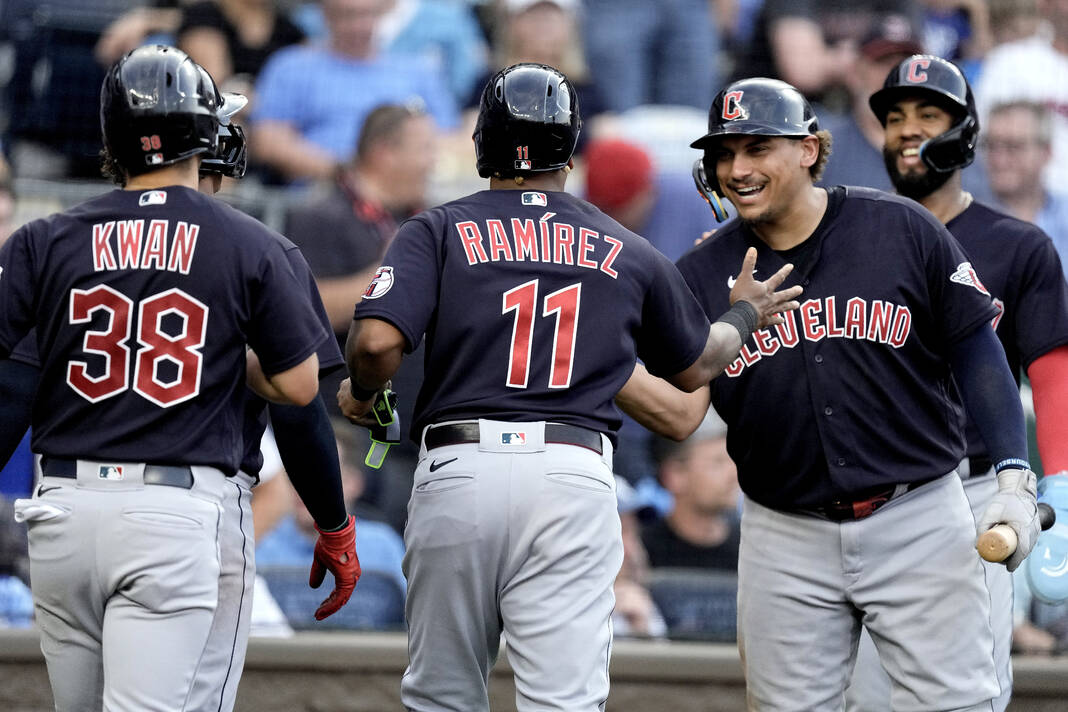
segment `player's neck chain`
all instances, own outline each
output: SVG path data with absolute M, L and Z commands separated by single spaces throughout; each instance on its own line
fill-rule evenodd
M 960 200 L 961 204 L 960 212 L 962 212 L 968 208 L 972 203 L 974 199 L 973 195 L 968 191 L 962 191 Z

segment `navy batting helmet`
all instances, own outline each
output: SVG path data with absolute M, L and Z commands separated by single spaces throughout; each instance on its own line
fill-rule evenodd
M 203 153 L 215 157 L 219 143 L 219 129 L 224 117 L 227 123 L 237 94 L 224 99 L 207 73 L 183 52 L 173 47 L 156 45 L 139 47 L 127 54 L 110 69 L 102 85 L 100 116 L 104 144 L 112 159 L 131 177 Z
M 503 178 L 530 173 L 553 171 L 567 166 L 574 152 L 581 126 L 577 95 L 569 80 L 557 70 L 547 65 L 524 63 L 508 67 L 492 77 L 483 91 L 474 136 L 478 173 L 483 178 L 494 177 Z
M 815 134 L 819 130 L 817 118 L 808 101 L 795 87 L 783 81 L 759 77 L 736 81 L 720 91 L 714 99 L 709 112 L 707 133 L 692 143 L 691 147 L 705 150 L 704 156 L 694 161 L 693 176 L 698 190 L 709 203 L 717 219 L 721 221 L 727 217 L 718 196 L 713 149 L 720 137 L 731 135 L 760 135 L 799 138 Z
M 869 106 L 885 127 L 888 114 L 895 103 L 905 97 L 918 95 L 932 98 L 956 117 L 956 123 L 946 132 L 925 141 L 920 147 L 920 157 L 931 170 L 944 173 L 968 166 L 974 159 L 979 127 L 978 115 L 972 90 L 959 68 L 950 61 L 931 55 L 914 55 L 902 61 L 889 73 L 882 88 L 869 98 Z

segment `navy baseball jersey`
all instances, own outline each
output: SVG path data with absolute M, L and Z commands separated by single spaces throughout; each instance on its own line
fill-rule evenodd
M 796 265 L 785 286 L 800 283 L 805 289 L 799 309 L 786 315 L 785 323 L 756 331 L 735 361 L 711 385 L 712 403 L 728 424 L 728 450 L 738 467 L 741 489 L 757 502 L 778 509 L 814 508 L 873 487 L 925 479 L 954 470 L 964 455 L 963 407 L 951 383 L 947 358 L 948 346 L 992 319 L 997 311 L 959 244 L 929 212 L 910 200 L 871 189 L 830 187 L 826 213 L 810 239 L 789 251 L 775 252 L 738 220 L 731 223 L 682 258 L 678 266 L 708 315 L 725 311 L 733 278 L 729 266 L 738 264 L 749 245 L 758 249 L 757 279 L 765 278 L 790 261 Z
M 281 243 L 258 222 L 223 203 L 181 186 L 140 192 L 116 190 L 71 209 L 21 227 L 0 251 L 0 356 L 6 356 L 35 324 L 42 372 L 33 414 L 33 450 L 56 457 L 141 462 L 149 452 L 156 463 L 210 465 L 232 474 L 244 455 L 241 435 L 245 385 L 232 374 L 243 373 L 246 343 L 256 351 L 267 374 L 277 373 L 302 363 L 329 337 L 306 299 L 307 288 L 294 274 Z
M 674 266 L 644 239 L 630 232 L 591 205 L 564 192 L 508 190 L 487 190 L 421 213 L 402 224 L 355 313 L 355 318 L 373 317 L 390 322 L 403 333 L 410 353 L 426 334 L 425 380 L 417 400 L 412 439 L 418 439 L 424 426 L 434 422 L 484 417 L 507 421 L 550 420 L 606 432 L 614 439 L 621 417 L 612 399 L 630 376 L 637 356 L 643 359 L 650 372 L 668 377 L 691 366 L 704 350 L 710 324 Z
M 1034 360 L 1057 347 L 1068 343 L 1068 285 L 1063 276 L 1060 260 L 1051 239 L 1037 227 L 981 203 L 974 202 L 946 225 L 966 251 L 998 309 L 993 324 L 1004 348 L 1014 376 L 1019 383 L 1021 367 L 1026 370 Z M 968 456 L 986 458 L 987 452 L 977 429 L 969 419 L 968 430 Z
M 247 474 L 258 476 L 263 464 L 261 440 L 268 423 L 267 402 L 252 391 L 248 391 L 245 409 L 244 438 L 245 450 L 240 469 Z M 332 329 L 313 275 L 308 264 L 299 248 L 288 239 L 280 235 L 276 235 L 282 244 L 289 263 L 299 281 L 307 286 L 307 297 L 325 331 L 332 334 Z M 319 375 L 320 379 L 342 367 L 345 363 L 336 338 L 328 338 L 318 347 Z

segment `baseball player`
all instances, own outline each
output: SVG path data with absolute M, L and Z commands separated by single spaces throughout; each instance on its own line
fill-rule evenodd
M 317 349 L 329 337 L 306 297 L 307 285 L 296 278 L 281 242 L 254 220 L 196 191 L 199 165 L 218 153 L 220 126 L 232 112 L 205 72 L 177 49 L 155 45 L 134 50 L 109 71 L 101 91 L 101 120 L 108 165 L 125 188 L 22 227 L 0 251 L 0 359 L 34 326 L 42 364 L 33 415 L 33 449 L 41 454 L 42 478 L 33 499 L 19 502 L 16 515 L 29 523 L 31 571 L 37 618 L 57 709 L 219 709 L 229 669 L 215 666 L 219 633 L 227 635 L 231 656 L 242 643 L 237 615 L 225 622 L 228 562 L 241 558 L 242 523 L 226 521 L 230 512 L 247 512 L 247 500 L 235 478 L 242 456 L 243 374 L 263 396 L 301 406 L 316 397 Z
M 739 336 L 781 319 L 774 314 L 793 307 L 800 288 L 773 292 L 789 270 L 785 267 L 759 284 L 744 265 L 722 319 L 711 326 L 673 266 L 648 243 L 585 202 L 563 191 L 581 124 L 573 85 L 559 72 L 545 65 L 517 64 L 495 74 L 484 89 L 474 136 L 479 175 L 490 180 L 489 189 L 424 212 L 403 223 L 355 314 L 346 353 L 351 378 L 338 394 L 343 413 L 358 422 L 400 362 L 426 336 L 426 378 L 417 400 L 413 433 L 421 445 L 405 535 L 410 664 L 400 687 L 407 710 L 488 711 L 487 680 L 504 632 L 515 674 L 518 710 L 603 711 L 607 694 L 614 579 L 623 559 L 611 458 L 620 417 L 611 400 L 642 357 L 649 368 L 684 389 L 695 389 L 737 355 Z
M 978 524 L 978 532 L 1007 522 L 1019 536 L 1019 546 L 1006 565 L 1014 570 L 1030 549 L 1038 533 L 1034 474 L 1028 469 L 1024 420 L 1015 385 L 990 322 L 998 312 L 958 243 L 932 215 L 908 199 L 865 188 L 814 186 L 831 146 L 803 95 L 784 82 L 754 77 L 731 84 L 718 95 L 710 110 L 708 133 L 691 145 L 702 150 L 706 192 L 723 190 L 740 216 L 679 260 L 679 268 L 708 314 L 723 308 L 733 276 L 721 267 L 755 246 L 758 274 L 777 270 L 786 259 L 797 265 L 787 282 L 804 284 L 806 299 L 781 325 L 756 331 L 739 356 L 710 386 L 688 397 L 639 371 L 618 399 L 640 421 L 679 438 L 696 428 L 710 400 L 728 425 L 728 451 L 737 464 L 745 501 L 739 557 L 739 638 L 750 710 L 841 710 L 861 626 L 869 630 L 893 683 L 893 710 L 986 710 L 1001 691 L 995 671 L 989 600 L 976 547 L 977 526 L 955 469 L 965 456 L 960 400 L 949 377 L 950 365 L 997 472 L 998 490 Z
M 898 193 L 917 201 L 932 212 L 964 248 L 998 310 L 992 322 L 1018 384 L 1021 366 L 1030 376 L 1038 418 L 1038 444 L 1043 463 L 1049 473 L 1068 471 L 1068 289 L 1053 242 L 1038 228 L 976 201 L 961 187 L 961 171 L 973 161 L 980 130 L 972 90 L 956 65 L 937 56 L 915 55 L 902 60 L 888 75 L 883 88 L 870 97 L 870 106 L 885 128 L 884 157 L 887 171 Z M 983 561 L 991 599 L 997 673 L 1002 692 L 992 709 L 1005 710 L 1012 690 L 1011 650 L 1013 598 L 1012 578 L 1004 566 Z M 974 515 L 978 518 L 998 491 L 991 454 L 971 421 L 967 430 L 967 456 L 958 469 Z M 863 639 L 847 699 L 849 708 L 870 712 L 890 708 L 889 684 L 868 639 Z

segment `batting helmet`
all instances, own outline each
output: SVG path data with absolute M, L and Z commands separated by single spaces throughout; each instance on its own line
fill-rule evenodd
M 523 63 L 511 66 L 499 72 L 490 79 L 482 94 L 477 122 L 473 135 L 479 175 L 484 178 L 493 177 L 504 178 L 522 174 L 552 171 L 565 167 L 574 153 L 581 126 L 577 95 L 570 81 L 559 71 L 547 65 Z
M 794 86 L 780 80 L 758 77 L 736 81 L 719 92 L 714 99 L 709 112 L 708 133 L 691 143 L 691 147 L 705 150 L 704 156 L 696 161 L 693 168 L 693 176 L 699 192 L 709 203 L 719 221 L 727 218 L 718 197 L 714 157 L 711 151 L 720 137 L 731 135 L 760 135 L 798 138 L 815 134 L 819 130 L 817 118 L 808 101 Z
M 182 51 L 168 45 L 141 46 L 127 54 L 110 69 L 102 85 L 100 116 L 104 144 L 109 154 L 128 175 L 133 176 L 203 153 L 214 156 L 218 148 L 220 124 L 234 112 L 224 108 L 228 103 L 218 91 L 210 76 Z
M 223 102 L 218 111 L 220 121 L 217 150 L 214 154 L 203 159 L 200 166 L 200 176 L 215 174 L 238 179 L 243 177 L 247 168 L 247 142 L 242 128 L 231 123 L 232 117 L 247 105 L 247 98 L 243 95 L 231 93 L 222 93 Z M 198 66 L 198 68 L 208 80 L 212 81 L 206 70 Z
M 959 68 L 950 61 L 931 55 L 914 55 L 902 61 L 889 73 L 882 88 L 869 98 L 869 105 L 884 127 L 889 112 L 895 103 L 905 97 L 919 95 L 932 98 L 957 118 L 956 123 L 947 131 L 923 142 L 920 147 L 920 157 L 929 168 L 937 172 L 948 172 L 968 166 L 974 159 L 979 127 L 978 115 L 972 90 Z

